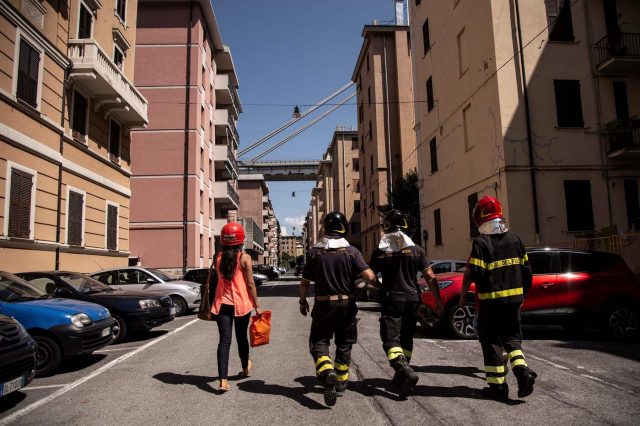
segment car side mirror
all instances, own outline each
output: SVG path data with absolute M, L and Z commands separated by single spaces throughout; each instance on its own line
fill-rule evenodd
M 55 291 L 53 292 L 56 297 L 65 298 L 69 298 L 73 297 L 73 293 L 68 289 L 63 287 L 56 287 Z
M 151 284 L 157 283 L 156 282 L 153 278 L 149 278 L 146 281 L 146 283 Z

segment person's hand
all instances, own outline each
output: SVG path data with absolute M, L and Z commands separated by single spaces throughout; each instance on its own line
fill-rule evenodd
M 300 300 L 299 304 L 299 308 L 300 312 L 303 316 L 307 316 L 307 315 L 309 311 L 309 305 L 305 298 L 304 302 L 303 300 Z
M 255 312 L 257 316 L 261 316 L 263 314 L 263 310 L 261 308 L 257 307 L 255 308 Z

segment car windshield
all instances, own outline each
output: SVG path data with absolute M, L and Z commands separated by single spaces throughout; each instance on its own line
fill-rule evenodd
M 171 281 L 175 280 L 175 279 L 160 271 L 156 269 L 153 269 L 149 268 L 146 270 L 150 272 L 158 278 L 163 281 Z
M 90 277 L 79 274 L 61 274 L 57 276 L 74 288 L 77 291 L 82 294 L 109 292 L 113 291 L 110 287 Z
M 5 273 L 0 273 L 0 300 L 7 302 L 14 302 L 25 301 L 48 298 L 49 296 L 44 292 L 33 286 L 27 282 L 11 274 Z

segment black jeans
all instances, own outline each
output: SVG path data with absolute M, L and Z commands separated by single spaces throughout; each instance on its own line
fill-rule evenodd
M 380 334 L 384 349 L 391 365 L 395 365 L 398 354 L 403 354 L 407 361 L 411 359 L 413 347 L 413 340 L 416 330 L 416 313 L 419 307 L 419 299 L 417 294 L 411 294 L 400 292 L 389 292 L 383 295 L 381 302 Z
M 217 351 L 217 358 L 219 379 L 227 379 L 228 375 L 228 365 L 232 334 L 232 326 L 235 321 L 235 331 L 242 368 L 247 368 L 249 357 L 248 327 L 250 314 L 239 317 L 234 317 L 234 305 L 222 304 L 216 320 L 217 321 L 220 338 Z

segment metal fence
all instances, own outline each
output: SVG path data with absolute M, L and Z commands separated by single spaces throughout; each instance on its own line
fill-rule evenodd
M 594 44 L 594 49 L 595 63 L 598 66 L 607 60 L 613 57 L 626 58 L 640 58 L 640 33 L 621 33 L 616 37 L 610 37 L 607 35 Z

